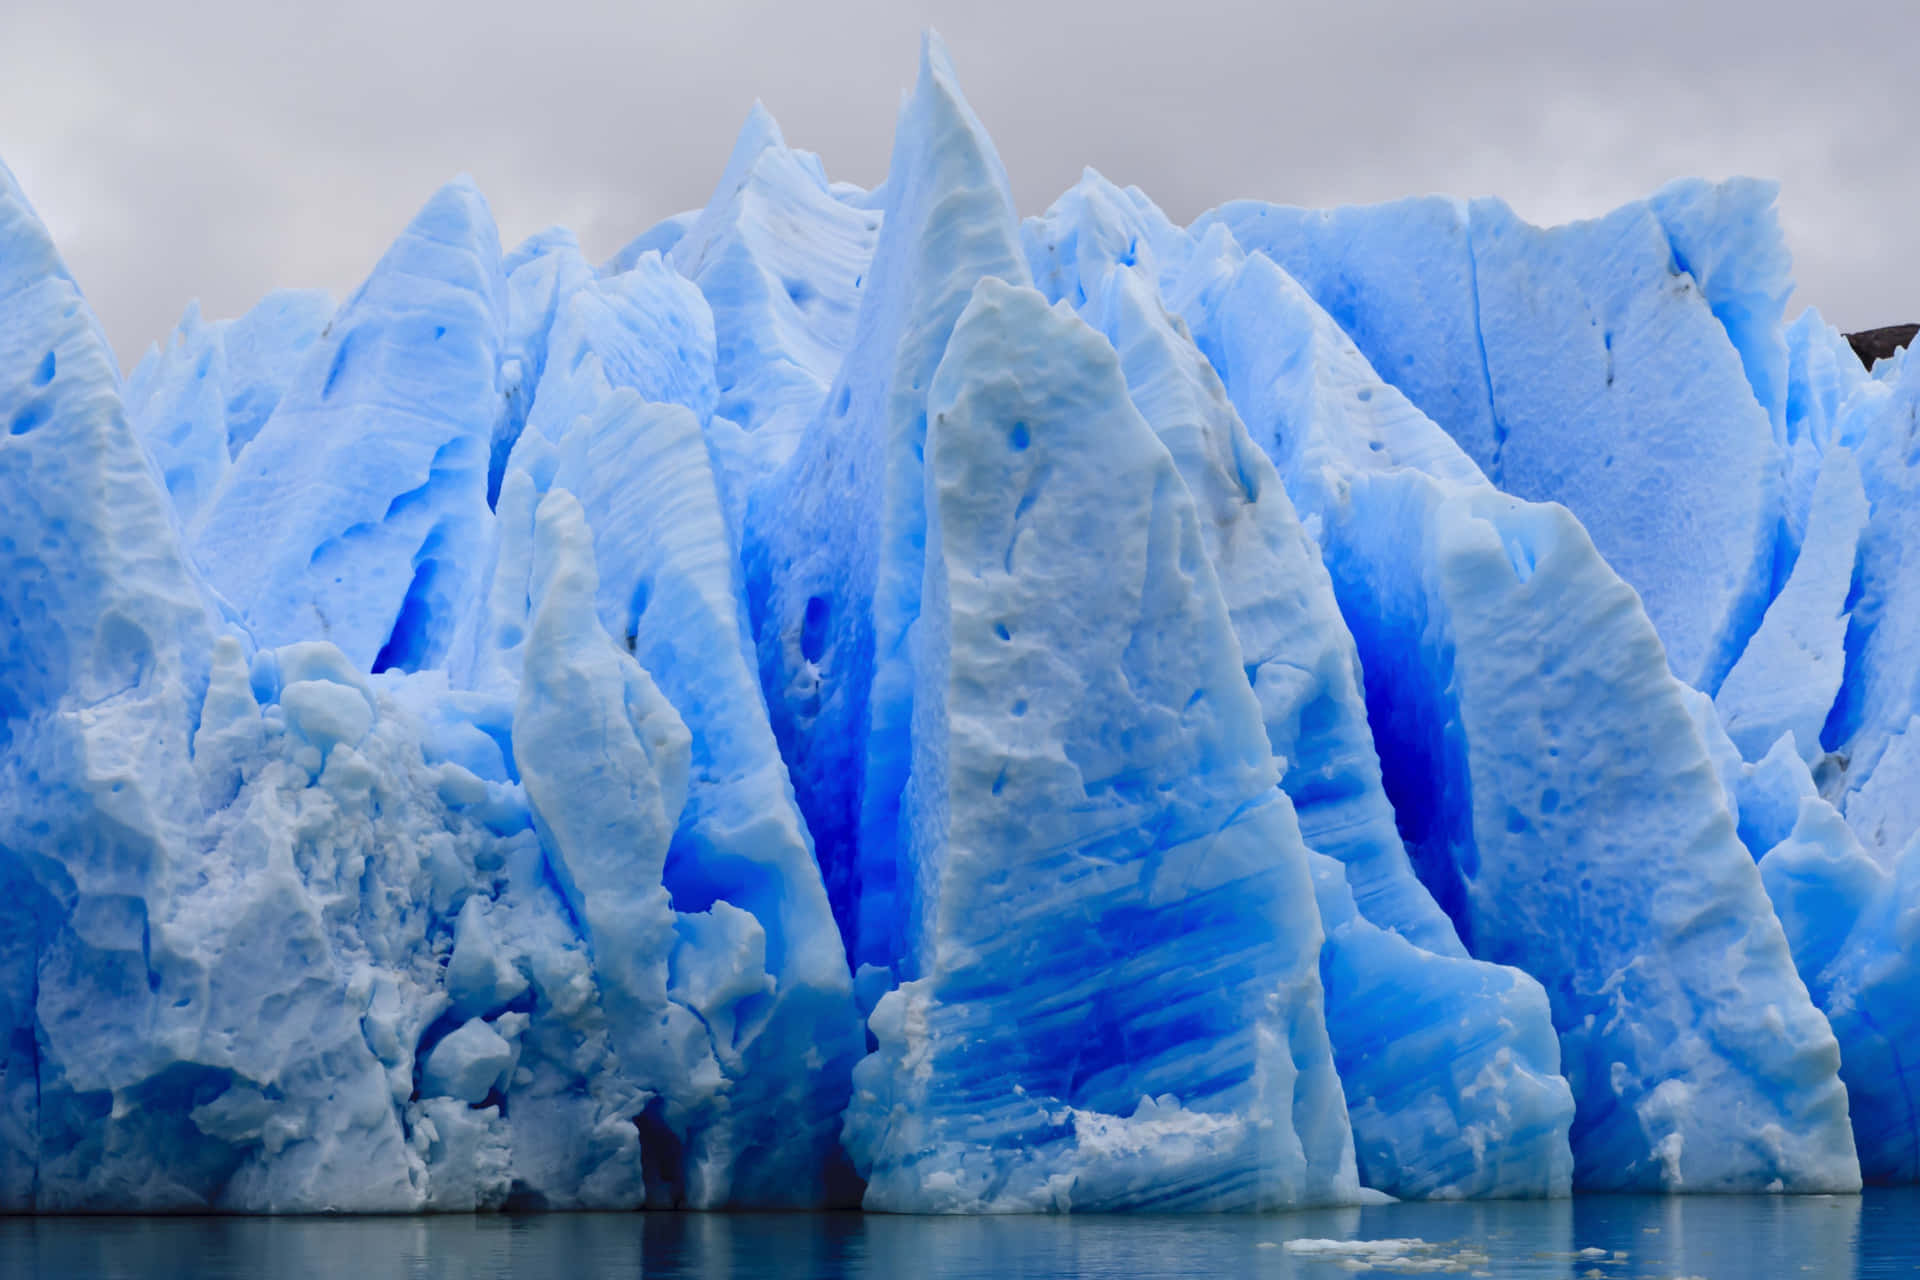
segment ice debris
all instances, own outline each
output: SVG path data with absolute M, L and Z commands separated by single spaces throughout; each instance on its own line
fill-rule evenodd
M 1817 314 L 1785 320 L 1790 273 L 1768 184 L 1682 182 L 1593 222 L 1530 228 L 1499 202 L 1435 198 L 1326 213 L 1239 202 L 1177 227 L 1143 194 L 1090 173 L 1040 217 L 1019 221 L 994 147 L 931 38 L 880 188 L 840 185 L 755 107 L 708 206 L 648 228 L 599 268 L 558 228 L 503 253 L 485 200 L 463 179 L 436 193 L 349 300 L 280 292 L 232 322 L 188 314 L 123 382 L 98 326 L 11 175 L 0 174 L 0 1209 L 308 1211 L 832 1205 L 913 1211 L 1256 1209 L 1398 1197 L 1551 1196 L 1577 1189 L 1828 1191 L 1920 1177 L 1913 1046 L 1920 1033 L 1920 362 L 1895 355 L 1868 372 Z M 1466 1261 L 1415 1241 L 1289 1245 L 1296 1255 L 1410 1272 Z

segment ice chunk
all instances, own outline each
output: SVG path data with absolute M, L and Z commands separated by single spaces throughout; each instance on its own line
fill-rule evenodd
M 1069 312 L 1050 310 L 1039 293 L 986 279 L 959 320 L 928 394 L 926 581 L 917 624 L 912 769 L 902 813 L 912 981 L 882 999 L 870 1023 L 881 1047 L 859 1066 L 847 1137 L 873 1208 L 925 1211 L 1157 1208 L 1254 1209 L 1352 1199 L 1357 1193 L 1351 1143 L 1324 1027 L 1316 961 L 1320 936 L 1301 839 L 1279 781 L 1187 491 L 1165 450 L 1131 406 L 1113 350 Z M 1077 553 L 1090 544 L 1105 549 L 1097 569 Z
M 1819 797 L 1802 798 L 1795 827 L 1760 863 L 1767 889 L 1793 946 L 1794 957 L 1816 1002 L 1827 1012 L 1839 1042 L 1862 1175 L 1871 1182 L 1911 1181 L 1920 1176 L 1920 1130 L 1909 1102 L 1916 1082 L 1903 1050 L 1914 1032 L 1915 993 L 1920 989 L 1920 964 L 1910 923 L 1920 895 L 1920 838 L 1913 841 L 1885 868 L 1868 854 L 1835 810 Z
M 1560 1052 L 1541 985 L 1517 969 L 1420 949 L 1401 934 L 1374 924 L 1357 910 L 1344 868 L 1316 853 L 1312 865 L 1318 906 L 1328 939 L 1320 960 L 1331 1034 L 1352 1123 L 1359 1169 L 1365 1185 L 1400 1197 L 1555 1196 L 1569 1193 L 1574 1167 L 1567 1136 L 1574 1114 L 1574 1099 L 1559 1072 Z
M 1103 327 L 1117 349 L 1133 400 L 1169 450 L 1200 512 L 1200 524 L 1282 778 L 1310 848 L 1339 860 L 1315 859 L 1314 876 L 1327 942 L 1322 954 L 1329 1031 L 1353 1118 L 1361 1175 L 1369 1186 L 1398 1195 L 1565 1194 L 1572 1167 L 1565 1134 L 1573 1116 L 1544 993 L 1526 974 L 1469 960 L 1446 917 L 1412 873 L 1383 788 L 1360 689 L 1359 663 L 1316 546 L 1302 529 L 1270 459 L 1253 444 L 1210 366 L 1168 316 L 1137 269 L 1121 266 L 1095 288 Z
M 1438 954 L 1465 955 L 1450 923 L 1413 876 L 1382 785 L 1360 690 L 1359 661 L 1314 542 L 1303 529 L 1270 459 L 1251 440 L 1210 365 L 1163 309 L 1151 285 L 1130 267 L 1109 274 L 1089 308 L 1119 354 L 1132 399 L 1167 447 L 1203 517 L 1201 527 L 1275 756 L 1310 846 L 1342 862 L 1369 917 Z
M 507 1205 L 513 1186 L 510 1142 L 497 1107 L 473 1108 L 453 1097 L 430 1097 L 410 1107 L 414 1147 L 424 1164 L 435 1172 L 425 1204 L 435 1212 L 470 1212 L 502 1209 Z
M 660 221 L 630 241 L 597 269 L 597 274 L 604 276 L 618 275 L 630 270 L 647 254 L 667 255 L 699 218 L 704 210 L 687 210 Z
M 183 525 L 190 527 L 228 469 L 229 460 L 238 456 L 268 418 L 334 309 L 331 298 L 321 290 L 273 292 L 236 321 L 205 322 L 196 303 L 191 304 L 164 351 L 153 347 L 128 379 L 126 409 L 159 465 Z
M 1788 836 L 1798 819 L 1802 800 L 1818 794 L 1815 784 L 1791 734 L 1783 734 L 1759 761 L 1741 767 L 1739 776 L 1733 780 L 1739 835 L 1757 860 Z
M 487 529 L 486 459 L 502 403 L 497 381 L 503 304 L 499 249 L 491 218 L 478 192 L 465 181 L 448 185 L 430 201 L 309 353 L 297 378 L 206 508 L 193 549 L 213 585 L 243 615 L 255 639 L 268 647 L 316 637 L 334 641 L 363 671 L 431 668 L 445 658 L 457 620 L 472 606 Z
M 248 312 L 224 326 L 222 337 L 226 361 L 228 452 L 236 459 L 267 421 L 336 310 L 333 298 L 324 290 L 280 290 L 270 294 Z
M 594 534 L 575 495 L 557 487 L 540 503 L 534 561 L 535 607 L 514 731 L 515 756 L 556 876 L 588 941 L 610 1038 L 624 1076 L 659 1100 L 653 1140 L 674 1150 L 671 1198 L 705 1208 L 729 1203 L 812 1205 L 827 1199 L 835 1129 L 857 1043 L 848 974 L 743 654 L 733 594 L 710 479 L 704 503 L 669 457 L 705 462 L 698 432 L 685 408 L 654 406 L 667 417 L 653 430 L 634 428 L 624 443 L 663 465 L 643 473 L 623 469 L 620 457 L 577 456 L 601 464 L 603 477 L 640 478 L 682 491 L 681 501 L 651 504 L 653 516 L 623 525 L 597 505 L 614 571 L 638 575 L 654 595 L 655 618 L 628 622 L 627 645 L 613 643 L 595 613 Z M 673 673 L 665 682 L 689 709 L 687 721 L 632 655 L 638 652 Z M 631 392 L 610 401 L 631 407 Z
M 1771 582 L 1772 542 L 1781 511 L 1781 461 L 1766 409 L 1754 400 L 1738 353 L 1674 251 L 1661 220 L 1648 205 L 1630 205 L 1603 219 L 1541 232 L 1522 223 L 1497 201 L 1473 205 L 1471 224 L 1480 331 L 1498 427 L 1504 436 L 1492 478 L 1521 498 L 1563 503 L 1579 516 L 1597 549 L 1640 596 L 1677 676 L 1712 694 L 1758 624 Z
M 786 466 L 768 478 L 750 499 L 743 550 L 763 688 L 852 965 L 892 966 L 904 953 L 906 903 L 897 897 L 898 805 L 908 769 L 914 670 L 906 632 L 918 610 L 925 531 L 923 468 L 926 391 L 955 321 L 979 278 L 1028 279 L 1000 159 L 959 91 L 943 46 L 931 35 L 923 50 L 919 79 L 897 127 L 880 237 L 864 284 L 854 341 L 826 403 Z
M 1137 188 L 1120 189 L 1090 168 L 1078 183 L 1061 196 L 1042 218 L 1025 220 L 1020 231 L 1036 285 L 1053 301 L 1066 301 L 1082 312 L 1101 298 L 1111 274 L 1118 268 L 1133 268 L 1153 282 L 1178 275 L 1193 255 L 1192 240 Z
M 1847 822 L 1868 850 L 1884 864 L 1890 864 L 1920 830 L 1920 716 L 1915 716 L 1902 731 L 1889 738 L 1889 744 L 1868 781 L 1846 798 L 1845 811 Z
M 1755 399 L 1766 412 L 1777 438 L 1785 439 L 1788 392 L 1788 349 L 1784 329 L 1785 304 L 1793 289 L 1791 262 L 1777 208 L 1779 186 L 1774 182 L 1738 177 L 1717 184 L 1693 177 L 1670 182 L 1647 200 L 1667 237 L 1676 266 L 1691 278 L 1739 355 Z
M 1756 758 L 1784 733 L 1792 733 L 1810 762 L 1818 758 L 1821 732 L 1842 682 L 1849 601 L 1859 544 L 1870 514 L 1857 465 L 1848 449 L 1836 447 L 1823 458 L 1812 496 L 1804 540 L 1788 580 L 1770 604 L 1759 627 L 1716 694 L 1715 703 L 1731 738 L 1746 757 Z
M 497 1013 L 527 989 L 528 982 L 499 947 L 488 919 L 487 899 L 477 894 L 468 898 L 456 920 L 454 946 L 447 969 L 447 992 L 456 1011 L 465 1013 L 471 1018 Z
M 1499 201 L 1422 200 L 1324 213 L 1247 203 L 1226 206 L 1196 223 L 1196 230 L 1218 224 L 1287 269 L 1346 330 L 1382 376 L 1449 430 L 1495 483 L 1523 498 L 1564 503 L 1578 515 L 1609 562 L 1640 594 L 1679 676 L 1713 693 L 1759 621 L 1771 584 L 1773 543 L 1782 503 L 1782 465 L 1775 427 L 1784 397 L 1785 358 L 1768 326 L 1777 322 L 1787 283 L 1769 185 L 1737 183 L 1721 187 L 1677 185 L 1601 219 L 1544 230 L 1527 226 Z M 1712 292 L 1675 257 L 1688 250 Z M 1676 544 L 1693 548 L 1683 560 L 1671 555 Z
M 595 604 L 602 624 L 650 671 L 691 732 L 688 791 L 662 874 L 677 911 L 715 913 L 719 921 L 745 915 L 759 941 L 749 957 L 728 934 L 713 934 L 713 944 L 741 956 L 746 966 L 734 980 L 754 984 L 756 997 L 723 1018 L 701 1013 L 731 1084 L 726 1135 L 708 1136 L 737 1167 L 737 1186 L 712 1188 L 713 1202 L 812 1203 L 834 1144 L 853 1060 L 861 1049 L 844 952 L 748 655 L 747 625 L 732 547 L 702 434 L 693 413 L 681 405 L 642 404 L 634 393 L 620 390 L 575 425 L 562 444 L 556 482 L 581 497 L 601 578 Z M 805 1057 L 815 1065 L 797 1078 L 782 1067 Z M 777 1124 L 782 1132 L 776 1145 L 765 1134 Z M 751 1161 L 730 1153 L 756 1150 Z
M 503 263 L 506 293 L 506 329 L 500 362 L 504 409 L 495 424 L 489 446 L 487 501 L 496 508 L 508 458 L 523 428 L 545 370 L 549 344 L 556 321 L 574 292 L 593 278 L 571 233 L 549 233 L 525 241 Z
M 224 477 L 229 464 L 227 406 L 228 398 L 226 356 L 219 326 L 202 321 L 197 303 L 190 305 L 165 353 L 152 352 L 136 375 L 145 394 L 137 400 L 129 395 L 129 410 L 138 431 L 160 471 L 181 523 L 189 524 Z
M 1857 792 L 1870 781 L 1885 751 L 1920 710 L 1920 559 L 1911 554 L 1912 531 L 1920 525 L 1920 472 L 1913 441 L 1915 414 L 1920 408 L 1920 363 L 1902 360 L 1882 379 L 1864 382 L 1842 406 L 1833 441 L 1854 453 L 1872 513 L 1860 543 L 1856 575 L 1849 596 L 1852 606 L 1845 643 L 1846 667 L 1841 689 L 1821 734 L 1821 746 L 1840 757 L 1842 777 L 1834 782 L 1835 794 Z
M 673 941 L 673 914 L 662 880 L 668 848 L 687 791 L 689 732 L 647 673 L 603 632 L 593 611 L 596 581 L 590 536 L 578 502 L 566 491 L 554 491 L 540 503 L 533 575 L 534 611 L 527 643 L 525 676 L 513 722 L 516 761 L 553 873 L 589 944 L 613 1042 L 625 1070 L 646 1087 L 666 1092 L 687 1088 L 711 1050 L 693 1013 L 667 1001 L 667 957 Z
M 8 632 L 6 781 L 0 788 L 0 846 L 14 936 L 32 940 L 31 1080 L 38 1120 L 21 1152 L 32 1169 L 25 1189 L 6 1162 L 10 1205 L 43 1209 L 405 1209 L 418 1207 L 431 1170 L 411 1156 L 389 1065 L 411 1086 L 411 1049 L 433 1000 L 412 1001 L 417 975 L 438 973 L 419 918 L 432 916 L 438 884 L 496 837 L 449 814 L 434 795 L 404 717 L 378 715 L 361 672 L 329 644 L 305 644 L 249 665 L 238 637 L 216 633 L 171 523 L 164 494 L 127 427 L 104 346 L 50 252 L 39 255 L 36 278 L 9 282 L 15 301 L 6 341 L 29 335 L 48 343 L 0 363 L 31 370 L 33 426 L 0 443 L 8 515 L 39 522 L 30 541 L 9 527 L 6 544 L 39 554 L 48 570 L 7 575 L 37 598 L 7 603 L 8 616 L 35 622 Z M 4 190 L 5 263 L 33 267 L 40 237 L 9 184 Z M 279 705 L 284 688 L 329 691 L 303 713 Z M 19 1118 L 18 1059 L 8 1059 L 8 1116 Z M 289 724 L 329 728 L 327 758 Z
M 715 314 L 716 332 L 726 336 L 717 348 L 718 413 L 754 437 L 754 467 L 742 482 L 751 485 L 759 471 L 784 464 L 822 403 L 853 341 L 863 288 L 882 214 L 851 206 L 831 194 L 816 160 L 788 149 L 772 117 L 756 104 L 709 206 L 669 251 L 673 266 L 698 284 Z
M 1774 552 L 1773 594 L 1782 591 L 1801 551 L 1823 455 L 1835 442 L 1835 430 L 1840 410 L 1855 391 L 1870 378 L 1846 339 L 1810 307 L 1787 329 L 1788 365 L 1785 420 L 1786 505 Z
M 1440 424 L 1481 467 L 1493 471 L 1503 433 L 1497 425 L 1480 332 L 1467 203 L 1438 195 L 1377 205 L 1314 210 L 1238 200 L 1203 215 L 1192 227 L 1197 236 L 1219 223 L 1249 252 L 1260 252 L 1285 269 L 1335 320 L 1384 379 Z
M 196 1201 L 174 1181 L 144 1181 L 160 1126 L 139 1113 L 111 1115 L 111 1090 L 135 1086 L 167 1062 L 148 1035 L 155 1004 L 154 977 L 165 972 L 171 939 L 150 927 L 165 904 L 171 842 L 198 795 L 187 765 L 194 717 L 207 685 L 214 623 L 181 551 L 166 493 L 122 410 L 117 368 L 90 312 L 10 173 L 0 166 L 0 401 L 0 618 L 0 847 L 7 946 L 0 953 L 2 1035 L 0 1128 L 25 1140 L 0 1159 L 0 1195 L 9 1209 L 100 1204 L 181 1208 Z M 159 1086 L 192 1089 L 199 1079 L 189 1072 Z
M 453 1098 L 472 1104 L 480 1104 L 512 1066 L 513 1047 L 484 1021 L 474 1017 L 443 1038 L 428 1054 L 423 1067 L 422 1086 L 426 1095 Z
M 1518 965 L 1546 986 L 1578 1110 L 1572 1134 L 1576 1184 L 1592 1187 L 1849 1187 L 1857 1177 L 1833 1037 L 1807 999 L 1680 687 L 1632 590 L 1613 575 L 1565 508 L 1525 503 L 1421 461 L 1448 457 L 1420 435 L 1439 433 L 1416 415 L 1378 432 L 1379 402 L 1397 399 L 1291 279 L 1257 255 L 1190 320 L 1257 439 L 1270 444 L 1296 503 L 1320 521 L 1321 541 L 1345 617 L 1360 647 L 1376 744 L 1415 864 L 1476 957 Z M 1672 876 L 1665 850 L 1684 850 L 1686 875 Z
M 547 284 L 565 303 L 545 303 L 560 308 L 539 360 L 537 389 L 524 426 L 515 437 L 502 474 L 496 506 L 498 536 L 484 580 L 484 595 L 455 647 L 455 678 L 480 689 L 505 690 L 517 682 L 531 599 L 529 583 L 536 508 L 553 482 L 563 440 L 579 419 L 604 411 L 615 389 L 641 401 L 682 405 L 704 420 L 714 401 L 712 317 L 699 293 L 655 255 L 615 278 Z M 522 268 L 524 273 L 548 261 L 542 257 Z M 540 328 L 529 319 L 530 334 Z

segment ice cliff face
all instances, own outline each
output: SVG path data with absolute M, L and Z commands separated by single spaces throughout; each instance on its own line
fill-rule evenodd
M 835 185 L 756 108 L 707 207 L 651 228 L 598 268 L 557 228 L 503 253 L 484 199 L 465 181 L 436 193 L 349 300 L 279 292 L 236 321 L 187 317 L 126 381 L 22 191 L 0 177 L 0 1208 L 282 1211 L 834 1205 L 935 1212 L 1263 1209 L 1361 1198 L 1562 1195 L 1571 1189 L 1828 1191 L 1920 1177 L 1920 950 L 1920 455 L 1913 438 L 1920 365 L 1900 355 L 1868 372 L 1816 314 L 1785 322 L 1789 270 L 1768 185 L 1680 183 L 1596 221 L 1538 230 L 1497 202 L 1432 199 L 1322 213 L 1240 202 L 1179 228 L 1142 194 L 1089 174 L 1041 217 L 1019 221 L 992 143 L 930 40 L 879 189 Z

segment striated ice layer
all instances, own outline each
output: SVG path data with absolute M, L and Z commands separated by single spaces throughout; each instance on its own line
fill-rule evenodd
M 944 52 L 934 44 L 923 59 L 918 85 L 901 112 L 877 245 L 862 290 L 854 341 L 826 399 L 787 462 L 753 489 L 747 509 L 742 549 L 762 683 L 852 965 L 891 970 L 903 959 L 910 903 L 901 898 L 899 806 L 909 767 L 914 672 L 906 634 L 918 611 L 925 532 L 923 460 L 927 427 L 925 396 L 952 327 L 979 278 L 1027 280 L 1014 213 L 997 153 L 962 96 Z
M 0 168 L 0 1210 L 321 1212 L 854 1206 L 921 1212 L 1249 1210 L 1396 1197 L 1551 1196 L 1574 1190 L 1829 1191 L 1920 1178 L 1913 1044 L 1920 1023 L 1920 365 L 1901 355 L 1867 370 L 1817 313 L 1786 321 L 1790 271 L 1770 183 L 1682 181 L 1593 221 L 1537 229 L 1494 200 L 1429 199 L 1323 212 L 1240 201 L 1178 227 L 1144 194 L 1091 173 L 1026 222 L 939 40 L 928 39 L 882 184 L 841 184 L 755 107 L 705 206 L 641 230 L 599 265 L 563 227 L 505 249 L 471 182 L 441 188 L 347 299 L 279 291 L 236 320 L 186 314 L 125 378 L 25 196 Z
M 1576 1109 L 1572 1137 L 1575 1185 L 1618 1188 L 1852 1187 L 1858 1180 L 1834 1038 L 1802 985 L 1689 711 L 1688 690 L 1668 673 L 1661 646 L 1634 593 L 1610 571 L 1565 507 L 1526 503 L 1496 491 L 1440 431 L 1380 380 L 1333 322 L 1265 256 L 1244 258 L 1217 227 L 1187 273 L 1197 278 L 1185 311 L 1257 439 L 1272 451 L 1297 503 L 1316 520 L 1342 612 L 1357 639 L 1386 782 L 1416 866 L 1475 956 L 1522 967 L 1546 988 Z
M 668 254 L 676 269 L 697 283 L 714 312 L 717 333 L 726 335 L 717 348 L 718 412 L 752 438 L 756 469 L 741 479 L 744 484 L 787 461 L 807 424 L 816 415 L 853 341 L 864 281 L 882 213 L 850 205 L 832 192 L 817 157 L 787 148 L 773 119 L 756 104 L 711 204 L 689 225 Z
M 333 302 L 321 291 L 279 291 L 235 321 L 205 323 L 197 303 L 191 304 L 166 349 L 152 348 L 129 377 L 125 397 L 127 413 L 154 458 L 180 520 L 190 527 L 243 448 L 253 439 L 279 402 L 302 360 L 333 313 Z
M 361 670 L 419 670 L 436 666 L 445 656 L 457 620 L 473 599 L 487 530 L 486 479 L 489 442 L 504 402 L 498 386 L 504 286 L 497 232 L 479 191 L 462 180 L 436 194 L 314 344 L 276 407 L 205 504 L 190 539 L 195 560 L 257 641 L 274 646 L 307 637 L 335 642 Z
M 1322 1015 L 1315 913 L 1304 846 L 1284 795 L 1186 489 L 1165 449 L 1131 406 L 1113 350 L 1069 312 L 1050 310 L 1040 294 L 989 280 L 976 287 L 929 389 L 927 574 L 914 636 L 913 778 L 904 800 L 912 980 L 881 999 L 871 1021 L 880 1048 L 859 1070 L 847 1136 L 872 1208 L 920 1211 L 1029 1211 L 1071 1209 L 1261 1209 L 1350 1200 L 1357 1190 L 1353 1153 Z M 1101 545 L 1103 556 L 1063 573 L 1078 545 Z
M 1599 551 L 1639 595 L 1662 636 L 1674 674 L 1713 693 L 1754 628 L 1766 602 L 1780 502 L 1786 354 L 1779 328 L 1789 282 L 1770 185 L 1740 181 L 1722 186 L 1682 182 L 1600 219 L 1545 229 L 1523 223 L 1500 201 L 1419 200 L 1324 212 L 1242 202 L 1226 206 L 1195 225 L 1219 224 L 1290 272 L 1348 333 L 1382 376 L 1452 434 L 1493 483 L 1522 498 L 1563 503 L 1579 517 Z
M 1329 1031 L 1352 1116 L 1360 1171 L 1369 1186 L 1398 1195 L 1535 1195 L 1565 1192 L 1572 1171 L 1565 1135 L 1573 1114 L 1543 991 L 1521 972 L 1469 960 L 1447 918 L 1415 876 L 1399 839 L 1366 720 L 1358 658 L 1315 544 L 1300 523 L 1271 460 L 1255 446 L 1210 364 L 1161 301 L 1153 281 L 1156 266 L 1189 262 L 1192 245 L 1136 192 L 1125 194 L 1092 173 L 1027 232 L 1037 276 L 1078 298 L 1116 347 L 1133 401 L 1167 446 L 1200 512 L 1200 524 L 1274 755 L 1306 840 L 1315 849 L 1314 880 L 1327 940 L 1321 958 Z

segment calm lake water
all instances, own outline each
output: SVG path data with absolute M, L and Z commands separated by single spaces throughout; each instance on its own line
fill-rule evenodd
M 912 1218 L 853 1215 L 591 1215 L 306 1219 L 120 1218 L 0 1219 L 0 1277 L 270 1278 L 348 1277 L 354 1280 L 461 1280 L 468 1277 L 791 1277 L 959 1280 L 1023 1277 L 1293 1277 L 1328 1280 L 1355 1275 L 1456 1274 L 1502 1277 L 1705 1277 L 1871 1277 L 1920 1275 L 1920 1191 L 1871 1191 L 1863 1197 L 1596 1197 L 1556 1203 L 1407 1204 L 1251 1218 Z

